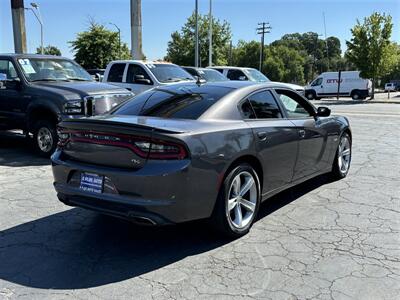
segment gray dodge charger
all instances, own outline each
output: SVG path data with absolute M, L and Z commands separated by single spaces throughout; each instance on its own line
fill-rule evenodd
M 330 116 L 330 110 L 325 107 L 316 108 L 295 91 L 277 83 L 254 84 L 246 82 L 227 82 L 199 84 L 185 83 L 149 90 L 120 105 L 108 114 L 89 118 L 64 121 L 59 126 L 59 145 L 52 157 L 54 184 L 59 200 L 68 205 L 81 207 L 130 220 L 139 224 L 158 225 L 177 223 L 198 219 L 207 219 L 219 232 L 236 238 L 247 233 L 255 219 L 261 202 L 287 188 L 321 174 L 328 173 L 338 179 L 345 177 L 349 170 L 351 159 L 351 132 L 348 120 L 341 116 Z

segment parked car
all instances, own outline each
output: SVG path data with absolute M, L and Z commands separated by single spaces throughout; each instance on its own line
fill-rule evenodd
M 238 67 L 226 66 L 215 66 L 211 67 L 207 67 L 218 71 L 225 76 L 230 80 L 249 81 L 260 83 L 266 82 L 270 82 L 270 79 L 258 70 L 253 68 Z M 297 91 L 299 93 L 303 95 L 305 90 L 304 87 L 294 84 L 289 83 L 285 83 L 286 86 Z
M 131 98 L 133 94 L 116 86 L 94 82 L 88 73 L 74 61 L 57 56 L 18 54 L 0 54 L 0 129 L 6 130 L 17 129 L 23 130 L 28 135 L 33 134 L 35 147 L 42 156 L 49 156 L 56 147 L 57 141 L 56 124 L 63 119 L 76 118 L 103 113 L 125 100 Z
M 359 71 L 341 71 L 340 88 L 339 95 L 342 97 L 352 97 L 353 100 L 364 99 L 369 96 L 371 92 L 372 84 L 370 80 L 361 78 Z M 336 96 L 338 92 L 339 80 L 339 72 L 324 72 L 311 82 L 306 88 L 306 96 L 309 100 L 316 99 L 320 99 L 325 97 L 329 97 Z
M 396 87 L 395 83 L 386 83 L 384 88 L 385 92 L 392 91 L 396 91 Z
M 59 126 L 60 138 L 59 146 L 52 158 L 54 184 L 59 200 L 68 205 L 82 207 L 149 225 L 161 225 L 208 218 L 214 226 L 224 234 L 237 237 L 247 233 L 255 219 L 261 202 L 283 190 L 320 174 L 329 172 L 336 178 L 344 178 L 349 170 L 351 159 L 351 133 L 348 120 L 340 116 L 330 116 L 330 110 L 325 107 L 316 108 L 300 95 L 283 84 L 275 83 L 254 84 L 250 82 L 229 81 L 203 84 L 185 83 L 169 86 L 162 86 L 145 92 L 122 104 L 106 115 L 76 120 L 65 120 Z
M 86 71 L 92 76 L 93 80 L 101 82 L 104 76 L 105 69 L 87 69 Z
M 179 66 L 171 63 L 135 60 L 124 60 L 122 61 L 114 61 L 108 64 L 104 75 L 103 82 L 111 83 L 127 89 L 136 94 L 138 94 L 154 87 L 173 84 L 180 82 L 187 82 L 194 81 L 194 79 L 189 73 Z
M 228 81 L 228 78 L 223 75 L 219 72 L 215 70 L 208 68 L 185 67 L 184 67 L 183 67 L 185 70 L 193 76 L 204 80 L 207 82 L 213 82 Z

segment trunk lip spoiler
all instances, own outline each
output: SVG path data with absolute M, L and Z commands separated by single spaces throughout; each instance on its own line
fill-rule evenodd
M 177 128 L 165 128 L 158 126 L 153 126 L 135 123 L 122 122 L 116 121 L 111 121 L 92 119 L 72 119 L 70 120 L 64 120 L 58 124 L 58 127 L 62 127 L 68 129 L 83 129 L 82 125 L 86 124 L 103 126 L 111 129 L 117 127 L 119 128 L 124 127 L 127 129 L 136 129 L 153 131 L 161 133 L 174 134 L 184 133 L 188 131 L 181 130 Z M 95 128 L 89 128 L 93 130 Z M 84 129 L 89 129 L 88 127 Z

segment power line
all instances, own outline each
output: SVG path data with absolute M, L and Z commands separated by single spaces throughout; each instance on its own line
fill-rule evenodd
M 260 72 L 262 72 L 264 56 L 264 37 L 266 33 L 270 33 L 270 29 L 272 29 L 272 28 L 269 23 L 270 22 L 261 22 L 263 23 L 258 23 L 259 27 L 255 30 L 257 30 L 257 34 L 260 34 L 261 36 L 261 46 L 260 57 L 260 61 L 259 68 Z

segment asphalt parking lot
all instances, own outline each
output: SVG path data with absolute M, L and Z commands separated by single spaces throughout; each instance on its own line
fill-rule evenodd
M 327 100 L 317 102 L 329 105 L 335 113 L 347 115 L 352 125 L 353 135 L 353 157 L 351 169 L 347 179 L 331 183 L 325 175 L 275 196 L 262 206 L 259 219 L 246 237 L 233 241 L 217 241 L 201 223 L 187 224 L 163 228 L 140 227 L 78 208 L 67 207 L 58 202 L 52 187 L 52 178 L 49 161 L 33 156 L 23 138 L 0 136 L 0 299 L 63 299 L 67 298 L 88 299 L 149 299 L 154 298 L 239 299 L 246 298 L 271 299 L 399 299 L 400 285 L 400 104 L 367 104 L 342 101 Z

